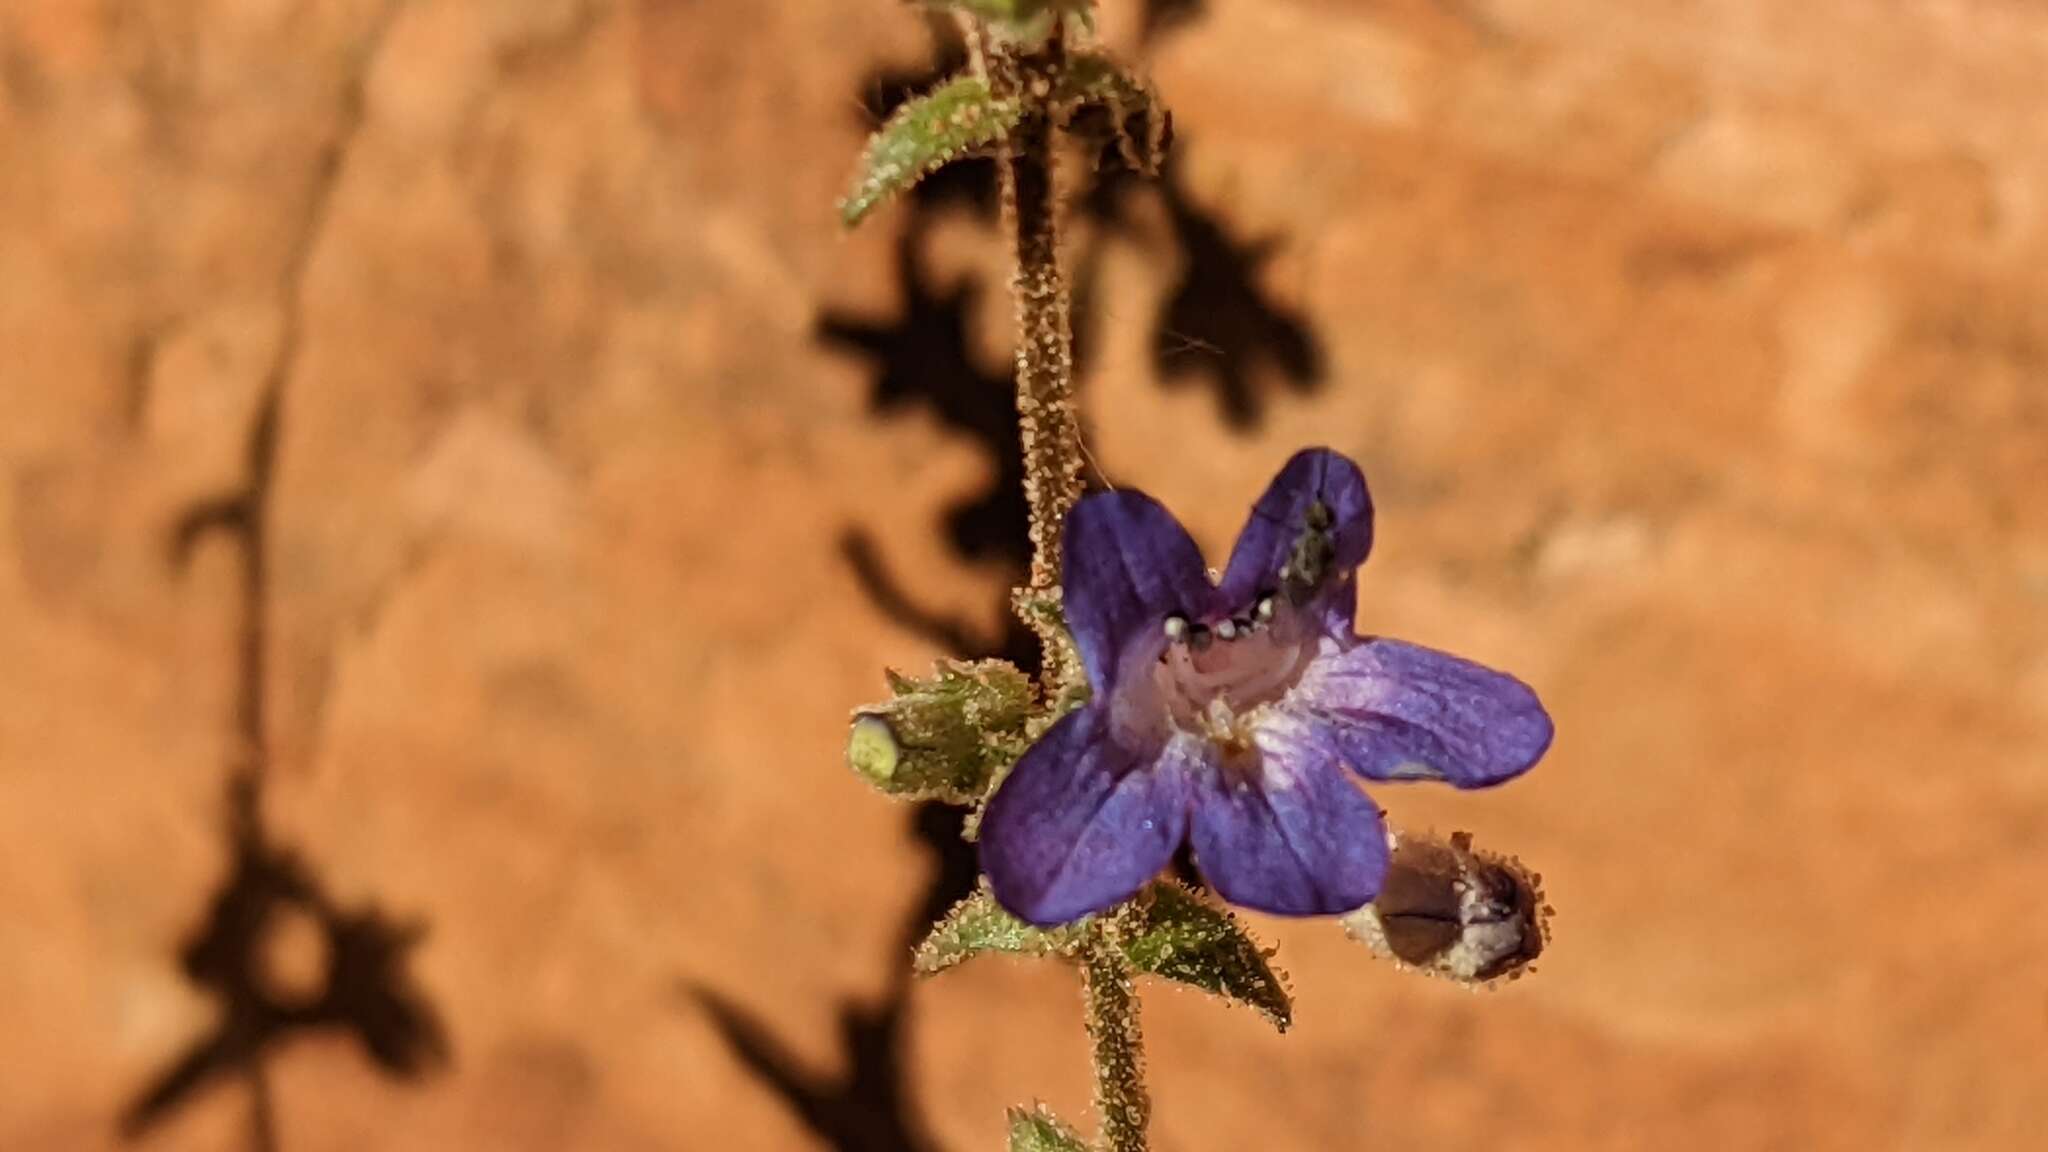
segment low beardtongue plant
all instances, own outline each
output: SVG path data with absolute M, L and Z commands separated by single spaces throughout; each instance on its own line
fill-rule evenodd
M 1056 256 L 1059 132 L 1083 108 L 1105 109 L 1127 161 L 1154 170 L 1168 133 L 1150 87 L 1086 41 L 1090 27 L 1086 0 L 952 0 L 971 49 L 968 71 L 899 109 L 872 139 L 841 214 L 849 225 L 956 157 L 992 151 L 999 159 L 1005 218 L 1014 242 L 1018 401 L 1035 560 L 1014 604 L 1046 653 L 1039 684 L 1003 661 L 944 662 L 925 680 L 890 674 L 891 699 L 855 712 L 847 759 L 862 776 L 891 795 L 970 805 L 985 882 L 936 926 L 913 959 L 920 973 L 936 973 L 983 952 L 1059 957 L 1081 969 L 1101 1135 L 1092 1145 L 1041 1107 L 1010 1113 L 1012 1152 L 1140 1152 L 1148 1144 L 1134 973 L 1155 975 L 1251 1006 L 1284 1030 L 1293 1012 L 1284 982 L 1238 920 L 1199 891 L 1163 877 L 1184 844 L 1215 897 L 1272 915 L 1336 918 L 1353 937 L 1398 965 L 1477 985 L 1522 975 L 1544 946 L 1548 913 L 1536 875 L 1470 839 L 1391 831 L 1359 782 L 1434 781 L 1465 789 L 1493 786 L 1528 771 L 1550 746 L 1553 725 L 1533 691 L 1513 677 L 1425 647 L 1355 631 L 1356 573 L 1373 544 L 1373 505 L 1358 465 L 1325 447 L 1296 452 L 1256 501 L 1220 576 L 1212 577 L 1195 542 L 1168 509 L 1135 490 L 1080 495 L 1081 448 L 1072 395 L 1069 299 Z

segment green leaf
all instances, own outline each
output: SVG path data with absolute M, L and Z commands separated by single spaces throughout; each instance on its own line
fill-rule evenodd
M 985 79 L 963 75 L 903 105 L 872 136 L 861 160 L 854 187 L 840 205 L 841 220 L 848 228 L 858 223 L 868 212 L 952 160 L 998 143 L 1022 119 L 1019 101 L 995 99 Z
M 943 972 L 982 952 L 997 952 L 1018 955 L 1042 955 L 1061 951 L 1069 942 L 1066 929 L 1041 930 L 1018 919 L 1001 908 L 984 882 L 975 892 L 955 906 L 916 949 L 912 966 L 921 976 Z
M 1050 31 L 1054 19 L 1061 14 L 1073 15 L 1084 28 L 1093 28 L 1093 0 L 925 0 L 928 7 L 964 12 L 981 21 L 1001 37 L 1028 43 L 1040 42 Z
M 1170 134 L 1170 118 L 1151 86 L 1109 55 L 1098 50 L 1074 53 L 1063 70 L 1056 99 L 1067 116 L 1087 107 L 1100 106 L 1108 114 L 1110 132 L 1131 169 L 1154 175 L 1164 158 Z
M 1041 1104 L 1033 1109 L 1012 1108 L 1009 1112 L 1010 1127 L 1009 1152 L 1087 1152 L 1087 1146 L 1075 1132 L 1061 1122 Z
M 1036 18 L 1045 13 L 1059 11 L 1084 12 L 1091 8 L 1093 0 L 928 0 L 929 6 L 963 11 L 985 20 L 1023 21 Z
M 1210 905 L 1178 883 L 1164 881 L 1153 885 L 1134 929 L 1122 939 L 1123 950 L 1135 969 L 1202 989 L 1249 1006 L 1284 1032 L 1291 1022 L 1291 1002 L 1283 978 L 1267 963 L 1271 952 L 1261 947 L 1230 913 Z

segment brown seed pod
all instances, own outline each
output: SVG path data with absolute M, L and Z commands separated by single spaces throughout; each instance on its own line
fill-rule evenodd
M 1551 907 L 1544 901 L 1540 878 L 1517 860 L 1474 849 L 1470 833 L 1454 833 L 1449 837 L 1390 833 L 1391 861 L 1380 893 L 1375 901 L 1341 918 L 1346 932 L 1379 954 L 1404 965 L 1477 987 L 1514 979 L 1529 971 L 1546 944 Z

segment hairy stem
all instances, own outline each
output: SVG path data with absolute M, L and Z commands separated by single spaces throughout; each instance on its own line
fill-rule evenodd
M 1047 687 L 1056 693 L 1078 688 L 1081 670 L 1055 605 L 1062 569 L 1064 519 L 1081 494 L 1082 449 L 1074 393 L 1069 291 L 1058 261 L 1056 135 L 1060 127 L 1053 97 L 1066 60 L 1063 31 L 1057 24 L 1043 44 L 1031 49 L 977 32 L 970 36 L 974 65 L 984 72 L 997 99 L 1016 99 L 1024 110 L 1020 123 L 1005 141 L 1001 157 L 1003 215 L 1014 239 L 1012 289 L 1017 327 L 1016 386 L 1033 557 L 1029 582 L 1017 597 L 1018 612 L 1042 640 Z M 1080 954 L 1103 1152 L 1146 1152 L 1150 1103 L 1142 1078 L 1142 1045 L 1131 968 L 1114 940 L 1126 910 L 1099 918 Z
M 1039 598 L 1049 597 L 1060 584 L 1063 520 L 1081 492 L 1082 453 L 1073 390 L 1069 291 L 1058 262 L 1056 128 L 1052 96 L 1066 57 L 1061 33 L 1057 28 L 1042 46 L 1032 51 L 1004 42 L 984 42 L 980 54 L 995 96 L 1020 100 L 1024 109 L 1022 121 L 1006 142 L 1001 160 L 1003 209 L 1015 243 L 1012 287 L 1017 327 L 1016 380 L 1033 557 L 1028 592 Z M 1056 627 L 1036 619 L 1028 621 L 1046 642 L 1049 655 L 1065 644 Z
M 1096 1109 L 1101 1119 L 1103 1152 L 1146 1152 L 1150 1102 L 1142 1076 L 1142 1039 L 1130 965 L 1107 934 L 1116 931 L 1120 913 L 1098 928 L 1082 952 L 1087 1028 L 1092 1044 Z

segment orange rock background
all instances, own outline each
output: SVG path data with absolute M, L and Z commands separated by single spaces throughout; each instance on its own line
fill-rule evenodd
M 871 343 L 956 303 L 973 367 L 1003 371 L 1002 255 L 965 202 L 891 209 L 848 238 L 832 217 L 880 70 L 929 66 L 928 29 L 889 0 L 24 0 L 0 12 L 0 1149 L 112 1149 L 146 1093 L 220 1032 L 223 1002 L 180 964 L 238 878 L 318 892 L 244 940 L 274 996 L 307 1004 L 365 962 L 332 941 L 372 941 L 386 1059 L 315 1007 L 261 1050 L 262 1094 L 233 1059 L 129 1131 L 138 1149 L 983 1149 L 1001 1147 L 1002 1107 L 1039 1097 L 1084 1122 L 1088 1087 L 1074 978 L 1055 967 L 987 961 L 905 991 L 900 940 L 930 886 L 934 855 L 839 764 L 846 711 L 880 693 L 880 670 L 995 641 L 1014 553 L 947 520 L 991 493 L 997 438 L 971 390 L 880 403 Z M 1213 0 L 1147 36 L 1133 2 L 1107 0 L 1103 39 L 1144 60 L 1177 115 L 1172 195 L 1128 189 L 1112 217 L 1076 212 L 1071 261 L 1092 272 L 1084 403 L 1097 465 L 1173 504 L 1217 556 L 1273 467 L 1302 442 L 1329 442 L 1363 462 L 1381 509 L 1360 623 L 1512 668 L 1545 693 L 1561 735 L 1542 769 L 1496 794 L 1381 790 L 1397 822 L 1464 828 L 1542 869 L 1560 917 L 1538 976 L 1482 997 L 1380 967 L 1329 924 L 1259 922 L 1294 978 L 1296 1029 L 1161 987 L 1145 1000 L 1160 1149 L 2036 1149 L 2048 1142 L 2048 920 L 2039 911 L 2048 871 L 2048 11 L 2020 1 Z M 261 833 L 232 834 L 226 782 L 256 757 Z M 258 660 L 241 645 L 248 540 L 264 557 Z M 819 1136 L 792 1102 L 809 1094 L 840 1137 Z M 251 459 L 275 396 L 273 468 Z M 1235 269 L 1256 295 L 1201 295 Z M 1189 277 L 1208 310 L 1170 308 Z M 1289 317 L 1317 356 L 1289 359 Z

